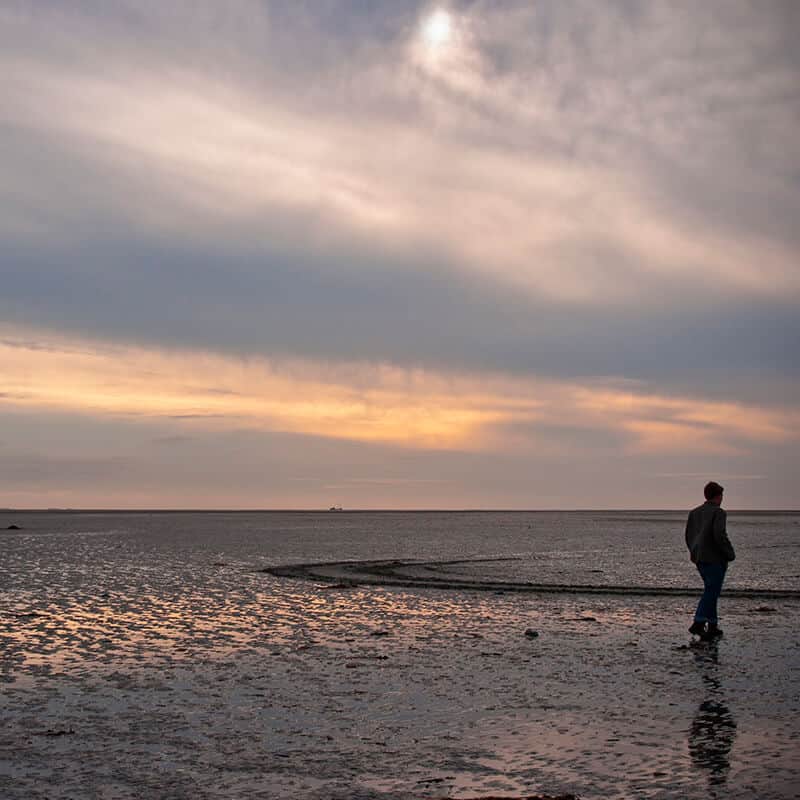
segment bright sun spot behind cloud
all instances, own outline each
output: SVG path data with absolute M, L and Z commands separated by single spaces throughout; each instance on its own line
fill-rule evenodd
M 433 48 L 439 47 L 445 44 L 450 40 L 452 33 L 452 19 L 450 13 L 442 9 L 436 9 L 427 18 L 424 22 L 422 30 L 423 37 L 428 45 Z

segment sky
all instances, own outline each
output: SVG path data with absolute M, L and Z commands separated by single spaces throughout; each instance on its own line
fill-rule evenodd
M 0 444 L 0 506 L 122 508 L 687 508 L 701 501 L 706 480 L 722 482 L 730 508 L 799 508 L 800 492 L 800 3 L 778 0 L 640 3 L 634 0 L 415 2 L 408 0 L 74 0 L 0 0 Z

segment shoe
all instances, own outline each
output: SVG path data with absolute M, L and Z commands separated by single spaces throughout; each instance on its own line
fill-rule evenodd
M 723 637 L 723 631 L 718 627 L 716 623 L 709 623 L 707 631 L 701 637 L 706 641 L 712 641 L 719 638 Z
M 693 635 L 704 636 L 706 632 L 706 622 L 695 621 L 688 630 Z

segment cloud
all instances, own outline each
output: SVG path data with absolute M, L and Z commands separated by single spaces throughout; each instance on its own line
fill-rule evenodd
M 573 376 L 674 374 L 684 387 L 719 392 L 722 367 L 740 374 L 767 367 L 779 374 L 796 373 L 798 260 L 798 148 L 788 134 L 799 108 L 790 91 L 799 71 L 787 34 L 791 6 L 742 7 L 723 15 L 682 5 L 633 13 L 626 4 L 476 4 L 454 7 L 455 52 L 430 64 L 415 56 L 424 6 L 380 3 L 363 17 L 299 3 L 294 10 L 243 2 L 225 8 L 200 3 L 176 13 L 148 3 L 110 7 L 91 4 L 33 14 L 23 5 L 4 10 L 3 162 L 0 314 L 10 321 L 118 340 L 313 358 L 384 360 L 408 366 L 502 369 Z M 753 391 L 753 380 L 744 378 L 737 390 Z
M 663 292 L 661 309 L 581 310 L 528 299 L 491 282 L 468 279 L 455 272 L 391 262 L 373 270 L 365 254 L 323 253 L 309 245 L 299 260 L 280 250 L 267 258 L 249 252 L 230 260 L 219 250 L 161 244 L 155 247 L 132 240 L 97 242 L 95 247 L 65 247 L 57 254 L 34 254 L 9 247 L 0 266 L 4 279 L 0 314 L 20 330 L 33 324 L 83 337 L 251 355 L 284 356 L 343 362 L 354 360 L 386 361 L 408 367 L 422 365 L 432 369 L 488 369 L 564 377 L 610 375 L 679 383 L 681 391 L 750 397 L 765 403 L 783 376 L 782 396 L 797 396 L 795 349 L 800 343 L 795 306 L 786 302 L 732 301 L 694 289 L 674 302 Z
M 694 280 L 706 287 L 723 278 L 732 290 L 771 297 L 797 294 L 800 283 L 795 264 L 795 244 L 752 230 L 717 230 L 675 213 L 665 214 L 641 184 L 646 176 L 612 164 L 529 148 L 523 151 L 491 140 L 477 144 L 446 128 L 438 132 L 366 113 L 357 126 L 323 111 L 313 121 L 301 110 L 276 106 L 270 99 L 179 73 L 171 81 L 158 74 L 63 74 L 62 70 L 26 65 L 10 69 L 20 76 L 10 93 L 5 112 L 17 125 L 41 133 L 50 147 L 61 147 L 63 161 L 91 157 L 100 180 L 86 188 L 80 202 L 64 209 L 63 196 L 50 196 L 50 186 L 32 186 L 29 172 L 12 173 L 11 191 L 22 196 L 33 191 L 38 216 L 55 201 L 54 219 L 22 220 L 22 231 L 60 243 L 98 214 L 113 214 L 115 227 L 135 226 L 152 235 L 225 241 L 234 254 L 239 249 L 228 233 L 233 229 L 254 247 L 262 244 L 257 225 L 274 216 L 288 220 L 295 238 L 304 229 L 316 240 L 379 240 L 391 250 L 427 252 L 541 297 L 584 304 L 649 302 L 642 290 L 655 283 Z M 11 139 L 12 150 L 30 147 L 27 132 L 22 146 Z
M 583 302 L 648 302 L 646 290 L 654 283 L 693 280 L 707 286 L 722 278 L 739 293 L 797 296 L 796 235 L 797 190 L 784 171 L 800 157 L 792 139 L 791 90 L 798 76 L 792 60 L 761 62 L 771 45 L 785 45 L 781 11 L 712 20 L 727 27 L 731 42 L 711 36 L 712 15 L 677 7 L 670 17 L 656 12 L 631 18 L 620 4 L 599 9 L 579 4 L 496 7 L 478 3 L 456 17 L 457 37 L 450 56 L 420 63 L 416 5 L 408 6 L 385 50 L 375 47 L 371 30 L 337 72 L 316 74 L 308 92 L 292 98 L 294 79 L 264 59 L 261 86 L 145 46 L 144 67 L 131 33 L 112 13 L 89 19 L 77 14 L 62 20 L 75 37 L 101 26 L 120 51 L 101 43 L 100 56 L 78 59 L 64 32 L 60 56 L 32 57 L 13 45 L 6 59 L 11 80 L 5 90 L 4 117 L 14 124 L 10 144 L 23 147 L 38 133 L 49 155 L 65 162 L 88 158 L 99 173 L 68 212 L 57 192 L 57 214 L 77 215 L 116 212 L 118 226 L 137 225 L 152 233 L 223 239 L 232 225 L 258 245 L 252 222 L 276 214 L 291 217 L 294 233 L 311 226 L 311 236 L 379 238 L 390 248 L 404 242 L 544 297 Z M 308 50 L 332 36 L 300 14 L 283 21 L 296 31 L 276 29 L 264 14 L 262 50 L 281 48 L 292 33 L 305 37 Z M 194 13 L 186 30 L 166 29 L 187 47 L 204 50 L 211 39 L 212 14 Z M 31 192 L 39 216 L 54 186 L 33 186 L 29 169 L 12 180 L 13 192 Z M 231 30 L 242 29 L 255 10 L 249 3 L 226 15 Z M 686 31 L 699 28 L 715 45 L 686 50 Z M 780 146 L 753 153 L 748 148 L 754 134 L 777 137 Z M 36 34 L 21 14 L 9 28 L 23 38 Z M 150 5 L 137 15 L 155 27 L 166 19 Z M 64 227 L 45 226 L 58 242 Z M 607 59 L 624 47 L 630 50 L 628 58 Z M 222 62 L 233 70 L 244 68 L 236 58 Z M 337 54 L 353 43 L 334 39 Z M 736 111 L 721 99 L 736 96 Z M 700 197 L 708 214 L 695 214 Z M 650 63 L 658 46 L 659 64 Z
M 151 350 L 109 345 L 92 349 L 88 342 L 66 341 L 62 351 L 55 340 L 45 341 L 40 331 L 9 346 L 0 344 L 0 358 L 10 396 L 1 400 L 30 409 L 78 412 L 109 417 L 163 418 L 212 430 L 250 429 L 286 432 L 365 442 L 382 442 L 411 448 L 509 451 L 540 448 L 548 442 L 553 454 L 569 449 L 551 436 L 555 428 L 565 440 L 567 428 L 581 431 L 587 442 L 601 433 L 617 435 L 620 447 L 629 451 L 734 452 L 749 444 L 770 444 L 796 439 L 800 418 L 797 409 L 659 395 L 634 382 L 595 381 L 582 383 L 506 375 L 402 369 L 388 364 L 352 363 L 334 365 L 310 361 L 225 358 L 212 353 Z M 28 350 L 24 345 L 27 340 L 37 343 Z

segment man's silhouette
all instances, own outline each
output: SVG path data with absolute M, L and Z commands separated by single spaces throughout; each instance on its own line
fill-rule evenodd
M 704 582 L 704 590 L 697 607 L 693 623 L 689 629 L 691 633 L 710 641 L 723 636 L 718 624 L 717 602 L 720 595 L 728 564 L 735 559 L 735 552 L 726 531 L 726 513 L 721 507 L 724 488 L 713 480 L 704 487 L 705 503 L 693 509 L 688 515 L 685 537 L 692 561 L 696 566 Z

